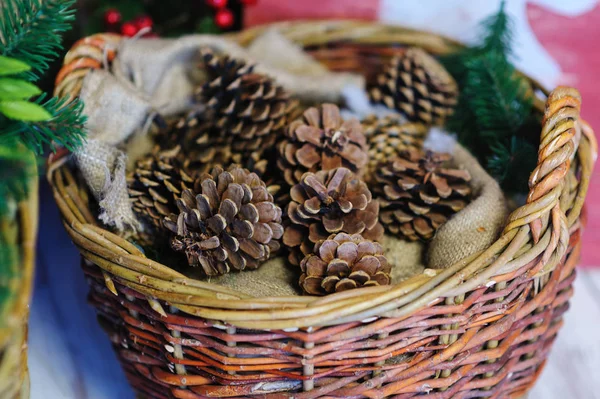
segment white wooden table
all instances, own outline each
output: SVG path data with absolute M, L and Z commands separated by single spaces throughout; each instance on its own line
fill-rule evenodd
M 129 388 L 113 353 L 107 338 L 96 322 L 94 310 L 86 304 L 87 286 L 79 266 L 79 257 L 61 225 L 47 185 L 43 183 L 41 191 L 41 214 L 43 218 L 41 223 L 36 284 L 31 312 L 29 354 L 32 399 L 133 399 L 134 395 Z M 571 308 L 565 317 L 566 323 L 560 333 L 545 370 L 529 399 L 600 399 L 600 268 L 595 271 L 581 271 L 575 284 L 575 295 L 571 303 Z

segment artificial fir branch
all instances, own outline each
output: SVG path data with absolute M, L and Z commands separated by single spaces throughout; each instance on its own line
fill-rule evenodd
M 52 116 L 49 120 L 29 123 L 21 122 L 22 134 L 22 139 L 24 143 L 38 153 L 42 153 L 44 145 L 40 143 L 46 143 L 53 151 L 58 147 L 64 147 L 70 151 L 77 149 L 82 143 L 85 137 L 84 126 L 86 118 L 82 113 L 83 103 L 77 99 L 68 103 L 66 99 L 60 99 L 53 97 L 43 103 L 43 98 L 39 99 L 39 102 Z
M 512 21 L 505 11 L 505 2 L 501 3 L 500 11 L 483 22 L 482 26 L 486 33 L 480 44 L 442 58 L 442 62 L 458 82 L 460 89 L 459 101 L 454 115 L 447 123 L 447 129 L 457 133 L 460 142 L 471 150 L 478 158 L 480 162 L 500 183 L 505 190 L 511 192 L 526 192 L 527 170 L 533 170 L 537 158 L 536 149 L 539 142 L 539 116 L 533 114 L 531 91 L 529 82 L 517 72 L 509 60 L 512 53 Z M 534 165 L 529 169 L 522 169 L 530 164 Z M 526 177 L 517 179 L 517 175 Z M 529 130 L 535 131 L 533 136 Z
M 62 34 L 69 29 L 74 18 L 74 11 L 71 7 L 75 4 L 75 0 L 5 0 L 0 3 L 0 54 L 18 59 L 32 66 L 32 70 L 25 76 L 30 80 L 37 80 L 48 68 L 50 61 L 57 57 L 58 52 L 61 48 Z
M 493 176 L 510 192 L 518 192 L 520 188 L 527 187 L 529 176 L 525 171 L 533 171 L 536 166 L 537 160 L 537 148 L 523 137 L 513 136 L 505 140 L 495 142 L 492 147 L 492 155 L 488 158 L 487 167 Z

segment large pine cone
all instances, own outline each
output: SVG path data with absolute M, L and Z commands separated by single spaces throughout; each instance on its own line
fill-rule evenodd
M 408 123 L 403 121 L 401 117 L 389 116 L 379 118 L 373 114 L 361 121 L 369 144 L 368 182 L 372 181 L 378 166 L 388 163 L 404 152 L 411 149 L 422 150 L 424 141 L 427 134 L 427 127 L 420 123 Z
M 291 198 L 287 211 L 290 223 L 286 227 L 283 239 L 284 244 L 290 249 L 290 263 L 297 265 L 304 256 L 311 253 L 316 243 L 327 238 L 330 234 L 341 232 L 352 234 L 362 234 L 364 238 L 376 241 L 381 239 L 383 232 L 383 226 L 378 222 L 379 206 L 377 201 L 373 200 L 367 185 L 348 169 L 344 168 L 338 168 L 328 171 L 320 171 L 316 173 L 307 172 L 301 179 L 300 183 L 292 187 L 290 194 Z
M 341 117 L 339 109 L 335 104 L 323 104 L 320 109 L 313 107 L 308 109 L 303 113 L 303 117 L 290 123 L 285 136 L 278 145 L 278 166 L 283 171 L 286 182 L 290 185 L 297 184 L 304 173 L 330 170 L 342 167 L 349 169 L 360 176 L 364 173 L 368 160 L 366 139 L 359 121 L 352 119 L 345 122 Z
M 282 87 L 276 84 L 272 78 L 253 72 L 254 66 L 227 56 L 218 56 L 208 49 L 203 49 L 201 53 L 209 80 L 197 92 L 198 101 L 207 105 L 212 116 L 213 124 L 234 147 L 234 153 L 248 153 L 274 145 L 277 134 L 281 132 L 287 122 L 287 118 L 297 104 Z
M 343 232 L 336 235 L 332 235 L 327 239 L 316 244 L 313 254 L 307 255 L 300 264 L 302 272 L 300 279 L 300 285 L 305 293 L 312 295 L 322 295 L 361 287 L 387 285 L 391 283 L 391 268 L 386 258 L 383 254 L 383 248 L 379 243 L 364 239 L 360 234 L 349 235 Z
M 437 60 L 420 48 L 409 48 L 401 55 L 394 57 L 389 64 L 377 78 L 377 86 L 370 90 L 370 95 L 373 102 L 383 104 L 392 109 L 396 109 L 411 121 L 419 121 L 429 125 L 442 125 L 446 118 L 452 114 L 458 98 L 458 86 L 453 78 Z
M 155 147 L 152 153 L 145 158 L 136 162 L 135 170 L 127 175 L 128 190 L 133 210 L 140 219 L 148 222 L 155 227 L 162 228 L 162 219 L 177 210 L 176 202 L 184 190 L 194 188 L 194 177 L 187 172 L 188 168 L 180 158 L 180 146 L 167 150 L 161 150 L 160 147 Z
M 199 190 L 197 196 L 190 190 L 185 190 L 177 203 L 179 214 L 172 214 L 164 220 L 164 226 L 175 235 L 170 243 L 174 250 L 184 252 L 190 265 L 195 266 L 200 265 L 208 276 L 220 275 L 232 270 L 256 269 L 280 247 L 279 241 L 283 234 L 281 222 L 282 210 L 273 203 L 273 198 L 265 184 L 257 175 L 233 164 L 227 171 L 219 167 L 215 167 L 210 174 L 205 174 L 199 178 Z
M 431 239 L 436 231 L 450 216 L 464 208 L 470 200 L 471 190 L 469 183 L 471 177 L 467 170 L 445 168 L 443 164 L 451 159 L 450 155 L 428 151 L 424 154 L 417 151 L 411 151 L 393 162 L 380 168 L 376 176 L 377 183 L 375 189 L 381 207 L 380 214 L 380 220 L 389 232 L 414 241 L 419 239 L 425 241 Z

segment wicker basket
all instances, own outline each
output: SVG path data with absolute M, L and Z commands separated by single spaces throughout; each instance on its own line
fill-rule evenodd
M 439 271 L 429 271 L 396 285 L 348 291 L 323 297 L 290 297 L 254 298 L 208 282 L 193 280 L 144 256 L 137 247 L 101 227 L 92 214 L 86 188 L 77 181 L 62 155 L 51 158 L 48 176 L 67 231 L 83 256 L 82 265 L 91 285 L 90 299 L 113 343 L 129 381 L 139 394 L 157 398 L 252 397 L 309 399 L 318 397 L 375 398 L 472 398 L 476 397 L 513 398 L 523 396 L 539 376 L 567 309 L 580 250 L 581 212 L 597 150 L 592 130 L 579 116 L 580 102 L 576 90 L 559 87 L 546 101 L 538 166 L 532 174 L 528 203 L 512 213 L 500 238 L 486 250 Z M 283 34 L 304 46 L 332 69 L 360 71 L 370 77 L 372 66 L 404 45 L 418 45 L 435 54 L 451 52 L 460 45 L 436 35 L 372 23 L 343 21 L 279 24 Z M 87 69 L 103 67 L 102 56 L 115 57 L 113 52 L 104 52 L 105 44 L 118 42 L 118 35 L 97 35 L 78 42 L 68 55 L 57 82 L 58 94 L 76 96 Z M 254 28 L 235 37 L 245 45 L 262 30 Z M 583 129 L 577 153 L 573 154 L 576 140 L 575 123 Z M 536 104 L 543 112 L 545 99 L 540 98 Z M 545 93 L 534 81 L 537 92 Z
M 27 328 L 35 262 L 35 246 L 37 234 L 38 212 L 38 180 L 36 176 L 29 184 L 28 198 L 19 204 L 14 218 L 6 218 L 0 221 L 0 234 L 11 244 L 19 245 L 20 251 L 17 261 L 9 266 L 13 276 L 9 281 L 9 291 L 6 301 L 0 305 L 0 398 L 15 399 L 29 399 L 29 375 L 27 365 Z

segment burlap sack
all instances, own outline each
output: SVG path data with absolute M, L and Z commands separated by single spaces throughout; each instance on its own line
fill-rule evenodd
M 426 262 L 428 267 L 436 269 L 448 267 L 464 258 L 487 248 L 496 240 L 504 226 L 508 215 L 508 207 L 503 193 L 497 182 L 484 170 L 478 162 L 464 147 L 455 143 L 447 137 L 439 137 L 432 141 L 438 144 L 436 150 L 448 150 L 447 146 L 454 146 L 450 151 L 453 155 L 456 166 L 468 170 L 472 178 L 471 183 L 474 200 L 439 228 L 429 245 Z
M 295 60 L 293 64 L 272 66 L 265 63 L 257 64 L 255 70 L 271 76 L 296 96 L 312 101 L 339 101 L 343 87 L 350 85 L 364 87 L 364 79 L 357 75 L 322 71 L 308 75 L 294 75 L 297 68 L 315 72 L 319 70 L 318 64 L 307 56 L 300 58 L 297 47 L 284 45 L 286 40 L 270 32 L 268 37 L 260 40 L 251 53 L 221 36 L 203 35 L 186 36 L 179 39 L 140 39 L 123 41 L 110 71 L 99 70 L 91 71 L 84 79 L 80 96 L 84 103 L 84 112 L 87 117 L 88 142 L 76 155 L 76 159 L 92 192 L 100 203 L 101 211 L 101 220 L 119 230 L 134 230 L 139 227 L 129 204 L 125 183 L 125 173 L 126 155 L 143 152 L 149 144 L 142 139 L 156 114 L 167 116 L 187 110 L 191 107 L 192 93 L 203 78 L 196 65 L 199 61 L 199 48 L 206 46 L 253 63 L 253 58 L 273 60 L 291 58 Z M 268 56 L 269 43 L 277 42 L 277 57 Z M 128 150 L 126 143 L 135 142 Z M 294 66 L 291 72 L 283 68 Z

